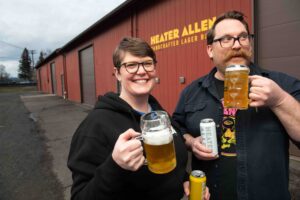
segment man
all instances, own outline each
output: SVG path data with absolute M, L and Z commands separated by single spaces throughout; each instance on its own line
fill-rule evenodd
M 300 148 L 300 81 L 282 73 L 264 70 L 251 63 L 252 49 L 251 43 L 252 36 L 242 13 L 235 11 L 230 11 L 218 17 L 211 29 L 207 34 L 207 52 L 216 67 L 207 75 L 191 83 L 182 93 L 173 117 L 181 126 L 184 136 L 186 145 L 192 152 L 192 169 L 201 169 L 207 174 L 207 182 L 211 195 L 211 199 L 233 200 L 237 199 L 262 200 L 268 199 L 277 200 L 286 200 L 291 198 L 288 190 L 289 164 L 289 138 Z M 240 64 L 249 66 L 250 70 L 249 108 L 247 110 L 225 109 L 223 105 L 224 76 L 226 67 L 233 64 Z M 200 120 L 206 118 L 212 118 L 216 123 L 219 151 L 219 155 L 213 155 L 211 150 L 205 147 L 201 142 L 199 126 Z

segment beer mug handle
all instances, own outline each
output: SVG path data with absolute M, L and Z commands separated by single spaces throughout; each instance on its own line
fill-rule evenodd
M 143 142 L 143 140 L 144 140 L 142 135 L 136 137 L 133 139 L 135 139 L 139 140 Z M 148 163 L 145 155 L 144 154 L 145 159 L 143 165 L 148 165 Z
M 134 138 L 135 139 L 142 141 L 143 141 L 143 136 L 141 135 Z
M 177 132 L 173 127 L 171 124 L 170 129 L 171 127 L 171 132 L 173 136 L 177 136 Z

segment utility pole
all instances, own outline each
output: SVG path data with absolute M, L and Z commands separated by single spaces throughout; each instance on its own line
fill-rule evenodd
M 34 54 L 36 54 L 36 50 L 29 50 L 30 54 L 31 52 L 32 60 L 32 68 L 34 68 Z
M 36 54 L 36 50 L 29 50 L 30 54 L 31 52 L 32 62 L 32 70 L 31 71 L 32 75 L 31 73 L 32 78 L 31 79 L 35 81 L 36 81 L 36 73 L 34 67 L 34 54 Z

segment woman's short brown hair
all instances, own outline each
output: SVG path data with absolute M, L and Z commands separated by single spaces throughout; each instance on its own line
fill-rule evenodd
M 116 48 L 113 54 L 113 63 L 115 67 L 119 69 L 121 66 L 123 58 L 125 52 L 128 52 L 133 55 L 139 57 L 146 57 L 148 56 L 152 58 L 155 63 L 157 62 L 156 59 L 156 55 L 152 48 L 151 47 L 147 42 L 140 38 L 128 37 L 124 37 Z

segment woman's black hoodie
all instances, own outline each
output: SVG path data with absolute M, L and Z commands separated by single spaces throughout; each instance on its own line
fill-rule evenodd
M 112 158 L 112 151 L 117 140 L 120 134 L 131 128 L 140 133 L 140 114 L 134 110 L 128 103 L 123 100 L 115 93 L 108 93 L 103 96 L 100 96 L 94 108 L 80 125 L 73 136 L 68 159 L 68 166 L 72 172 L 73 183 L 71 191 L 71 200 L 78 200 L 131 199 L 150 200 L 178 200 L 182 198 L 183 194 L 183 182 L 188 178 L 186 177 L 187 151 L 180 133 L 174 136 L 174 141 L 176 152 L 177 165 L 174 170 L 166 174 L 155 174 L 149 171 L 147 166 L 143 166 L 138 170 L 134 172 L 126 170 L 117 165 Z M 149 103 L 153 110 L 162 110 L 162 108 L 154 97 L 150 96 Z M 173 127 L 178 131 L 175 124 L 172 123 Z

